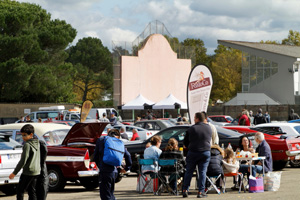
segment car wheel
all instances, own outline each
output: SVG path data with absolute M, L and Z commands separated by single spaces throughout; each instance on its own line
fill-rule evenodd
M 49 184 L 49 191 L 58 191 L 63 190 L 66 184 L 66 180 L 61 171 L 58 167 L 50 167 L 48 168 Z
M 287 163 L 287 161 L 274 161 L 273 164 L 273 168 L 275 171 L 283 169 L 286 165 Z
M 92 190 L 96 189 L 99 185 L 99 181 L 98 176 L 96 177 L 88 178 L 84 178 L 80 179 L 80 181 L 81 185 L 87 189 L 88 190 Z
M 16 190 L 17 186 L 16 184 L 11 184 L 9 185 L 5 185 L 1 187 L 1 191 L 7 195 L 11 196 L 9 195 L 14 195 L 16 194 Z
M 292 166 L 290 167 L 297 168 L 295 167 L 300 167 L 300 160 L 290 160 L 290 163 L 288 163 Z

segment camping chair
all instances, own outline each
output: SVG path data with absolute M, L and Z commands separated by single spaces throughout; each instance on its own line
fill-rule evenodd
M 176 159 L 159 159 L 158 162 L 159 167 L 160 165 L 159 178 L 160 184 L 157 192 L 158 194 L 159 195 L 160 195 L 162 190 L 165 189 L 171 194 L 176 195 L 178 195 L 177 182 L 179 177 L 178 164 Z M 172 179 L 176 179 L 171 182 L 175 181 L 176 187 L 174 191 L 170 185 L 169 178 Z
M 144 192 L 148 192 L 150 191 L 156 194 L 158 186 L 158 175 L 157 171 L 153 170 L 154 171 L 142 171 L 142 166 L 148 166 L 152 165 L 157 166 L 157 162 L 153 159 L 138 159 L 139 170 L 138 171 L 138 181 L 137 190 L 138 190 L 140 194 Z
M 216 185 L 218 180 L 220 179 L 221 182 L 222 180 L 222 174 L 220 174 L 216 176 L 210 176 L 206 175 L 206 179 L 210 184 L 210 186 L 206 188 L 206 190 L 207 188 L 206 193 L 211 190 L 214 189 L 220 196 L 221 191 L 220 193 L 220 189 L 218 189 Z
M 239 180 L 238 179 L 239 187 L 239 194 L 241 191 L 242 185 L 245 185 L 243 184 L 244 180 L 243 178 L 244 178 L 242 173 L 238 172 L 236 173 L 230 173 L 224 174 L 224 184 L 223 193 L 227 192 L 226 191 L 226 177 L 234 177 L 238 176 Z M 244 190 L 245 193 L 245 188 Z M 244 188 L 246 187 L 242 187 Z

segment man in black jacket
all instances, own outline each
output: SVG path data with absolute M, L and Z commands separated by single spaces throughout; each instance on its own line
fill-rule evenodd
M 40 146 L 40 158 L 41 168 L 41 172 L 37 180 L 36 189 L 37 199 L 40 200 L 46 200 L 47 195 L 49 186 L 49 179 L 47 171 L 46 161 L 48 150 L 45 142 L 41 140 L 39 140 Z
M 199 173 L 198 186 L 199 189 L 197 197 L 200 198 L 208 197 L 205 193 L 205 185 L 207 168 L 209 163 L 211 154 L 210 149 L 211 151 L 211 145 L 212 131 L 210 125 L 205 123 L 205 113 L 196 113 L 194 118 L 195 124 L 188 129 L 185 136 L 184 141 L 184 145 L 189 149 L 187 154 L 186 161 L 186 172 L 184 177 L 183 192 L 183 197 L 188 197 L 188 191 L 192 177 L 192 176 L 197 164 Z

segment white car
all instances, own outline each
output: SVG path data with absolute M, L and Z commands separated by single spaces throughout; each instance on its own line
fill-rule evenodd
M 16 191 L 16 187 L 19 182 L 19 180 L 21 172 L 16 175 L 14 179 L 9 179 L 9 177 L 8 177 L 13 171 L 20 159 L 22 151 L 22 145 L 10 138 L 11 134 L 4 133 L 0 133 L 0 191 L 8 195 L 13 195 Z
M 281 132 L 286 133 L 287 136 L 299 136 L 300 134 L 300 124 L 296 123 L 265 123 L 261 124 L 254 126 L 258 128 L 263 128 L 263 130 L 267 130 Z
M 119 130 L 120 130 L 121 127 L 125 128 L 126 133 L 128 136 L 129 140 L 131 139 L 133 134 L 132 131 L 134 129 L 138 130 L 137 131 L 139 136 L 140 136 L 140 140 L 142 140 L 142 141 L 147 139 L 152 136 L 156 134 L 152 131 L 145 129 L 135 126 L 127 125 L 116 125 L 112 128 L 115 128 Z

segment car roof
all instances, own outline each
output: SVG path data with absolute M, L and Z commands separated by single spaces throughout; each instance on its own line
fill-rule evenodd
M 258 127 L 264 127 L 279 126 L 287 126 L 292 127 L 299 126 L 300 124 L 294 123 L 287 123 L 281 122 L 278 122 L 274 123 L 267 123 L 255 125 Z
M 66 125 L 62 124 L 48 123 L 11 123 L 13 124 L 0 125 L 0 130 L 20 129 L 26 124 L 30 124 L 34 127 L 35 131 L 35 135 L 36 133 L 38 136 L 42 136 L 40 135 L 50 131 L 56 130 L 71 129 L 71 126 Z

